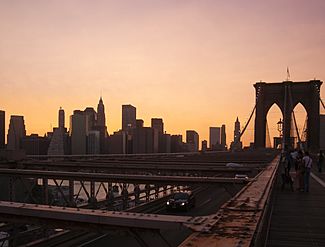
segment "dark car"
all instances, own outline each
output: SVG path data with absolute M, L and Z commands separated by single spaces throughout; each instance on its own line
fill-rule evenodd
M 175 209 L 176 210 L 183 210 L 187 211 L 191 208 L 195 206 L 195 198 L 192 192 L 190 191 L 187 191 L 183 192 L 178 192 L 174 193 L 172 197 L 166 202 L 166 209 L 169 210 Z

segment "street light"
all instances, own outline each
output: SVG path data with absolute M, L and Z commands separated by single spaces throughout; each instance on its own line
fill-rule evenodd
M 280 137 L 282 137 L 283 125 L 283 121 L 281 119 L 280 117 L 280 119 L 277 123 L 277 128 L 280 134 Z

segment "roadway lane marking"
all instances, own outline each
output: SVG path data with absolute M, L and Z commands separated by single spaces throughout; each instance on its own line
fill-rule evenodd
M 325 183 L 322 179 L 317 176 L 312 172 L 310 174 L 313 179 L 314 179 L 321 185 L 325 188 Z
M 202 203 L 198 206 L 196 207 L 200 207 L 204 206 L 204 205 L 209 203 L 212 199 L 211 198 L 207 200 Z

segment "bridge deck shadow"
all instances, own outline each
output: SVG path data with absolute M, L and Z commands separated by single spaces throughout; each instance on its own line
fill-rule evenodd
M 295 191 L 293 192 L 290 190 L 289 186 L 282 191 L 281 188 L 281 180 L 279 177 L 275 188 L 275 195 L 273 201 L 273 209 L 270 224 L 270 230 L 269 232 L 266 247 L 280 247 L 325 246 L 325 188 L 310 176 L 310 192 L 301 192 L 297 190 L 297 181 L 295 181 L 294 186 Z M 319 175 L 315 170 L 312 172 L 324 180 L 325 176 L 324 174 Z

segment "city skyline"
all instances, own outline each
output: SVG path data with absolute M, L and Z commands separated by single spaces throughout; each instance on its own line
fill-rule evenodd
M 1 109 L 6 111 L 6 134 L 10 115 L 24 115 L 28 134 L 35 133 L 42 134 L 51 130 L 57 119 L 56 113 L 59 106 L 63 107 L 69 116 L 73 110 L 95 105 L 100 95 L 105 99 L 107 124 L 110 133 L 120 128 L 121 116 L 120 105 L 131 103 L 138 108 L 138 114 L 148 127 L 152 118 L 163 118 L 166 132 L 185 135 L 186 129 L 195 129 L 202 139 L 208 140 L 209 126 L 227 125 L 227 136 L 232 136 L 233 124 L 238 115 L 243 126 L 255 103 L 255 92 L 253 86 L 256 81 L 281 82 L 287 78 L 286 70 L 289 66 L 291 81 L 302 81 L 316 78 L 324 81 L 325 73 L 322 67 L 325 61 L 325 30 L 324 2 L 315 0 L 310 2 L 289 0 L 268 2 L 252 1 L 248 2 L 236 1 L 165 1 L 126 1 L 119 3 L 112 1 L 95 1 L 42 2 L 33 0 L 28 2 L 20 1 L 1 1 L 0 6 L 0 52 Z M 274 123 L 278 121 L 279 116 L 274 116 Z M 322 87 L 321 96 L 325 93 Z

